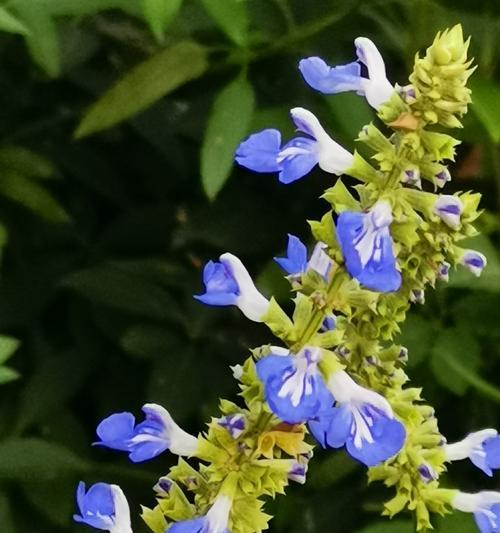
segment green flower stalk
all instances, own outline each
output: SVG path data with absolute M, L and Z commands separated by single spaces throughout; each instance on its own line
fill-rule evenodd
M 276 344 L 254 348 L 246 361 L 232 369 L 240 388 L 241 403 L 220 400 L 220 413 L 197 438 L 184 432 L 161 406 L 144 405 L 145 421 L 137 425 L 131 413 L 112 414 L 97 427 L 101 445 L 128 452 L 133 462 L 148 460 L 168 449 L 182 458 L 155 486 L 156 506 L 143 509 L 142 517 L 153 532 L 257 533 L 266 529 L 271 516 L 264 511 L 266 499 L 284 493 L 290 482 L 305 483 L 315 441 L 325 448 L 344 448 L 355 459 L 368 467 L 368 481 L 382 482 L 395 492 L 382 511 L 390 517 L 406 509 L 415 513 L 417 531 L 431 528 L 431 513 L 443 514 L 455 509 L 473 513 L 482 533 L 500 516 L 500 495 L 493 493 L 467 494 L 439 485 L 447 462 L 467 458 L 488 474 L 500 465 L 500 437 L 491 429 L 473 433 L 459 443 L 449 444 L 440 432 L 433 408 L 423 402 L 420 388 L 409 386 L 405 366 L 410 353 L 393 341 L 412 304 L 424 303 L 425 291 L 448 278 L 450 268 L 461 264 L 478 276 L 487 263 L 481 253 L 460 248 L 460 241 L 477 233 L 473 225 L 478 215 L 479 195 L 467 192 L 453 195 L 437 193 L 452 178 L 446 164 L 454 158 L 457 140 L 437 129 L 459 127 L 471 98 L 465 82 L 473 71 L 460 25 L 439 34 L 422 59 L 417 54 L 409 85 L 394 87 L 386 78 L 384 61 L 373 43 L 364 37 L 355 40 L 358 62 L 331 68 L 317 56 L 300 61 L 300 70 L 308 85 L 328 95 L 355 89 L 375 108 L 379 119 L 363 128 L 357 140 L 371 156 L 369 160 L 336 144 L 312 113 L 299 107 L 290 112 L 300 135 L 284 144 L 278 130 L 268 129 L 248 137 L 237 150 L 236 162 L 257 172 L 277 172 L 283 184 L 300 179 L 316 166 L 337 176 L 348 174 L 360 182 L 349 188 L 339 177 L 322 197 L 331 207 L 321 220 L 309 222 L 316 244 L 309 258 L 304 243 L 290 235 L 286 257 L 275 259 L 287 274 L 293 295 L 294 311 L 290 318 L 274 299 L 267 300 L 257 289 L 240 259 L 227 253 L 204 267 L 205 293 L 196 297 L 207 305 L 236 305 L 249 319 L 264 323 L 278 339 Z M 368 77 L 361 74 L 360 63 L 365 65 Z

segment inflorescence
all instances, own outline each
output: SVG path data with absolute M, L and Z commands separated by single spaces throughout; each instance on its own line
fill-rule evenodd
M 128 453 L 132 462 L 148 461 L 167 450 L 179 456 L 179 462 L 154 486 L 157 504 L 153 509 L 143 508 L 142 517 L 154 533 L 256 533 L 266 529 L 270 516 L 263 511 L 263 498 L 283 494 L 290 481 L 305 483 L 314 441 L 324 448 L 345 448 L 348 454 L 368 468 L 369 481 L 381 481 L 394 489 L 394 497 L 385 503 L 383 514 L 392 516 L 406 509 L 415 512 L 418 531 L 431 527 L 430 512 L 443 514 L 453 509 L 473 513 L 481 533 L 500 531 L 500 493 L 485 491 L 473 495 L 440 486 L 439 478 L 450 462 L 467 458 L 487 475 L 500 466 L 500 437 L 493 428 L 475 432 L 451 445 L 440 432 L 434 410 L 421 399 L 421 389 L 410 387 L 404 369 L 408 356 L 407 348 L 393 343 L 411 303 L 423 303 L 426 289 L 448 279 L 450 268 L 460 264 L 478 276 L 486 265 L 486 258 L 477 251 L 460 248 L 458 242 L 477 233 L 472 224 L 478 216 L 479 195 L 468 192 L 451 195 L 439 192 L 452 179 L 446 163 L 453 160 L 458 141 L 437 129 L 458 127 L 471 99 L 466 83 L 473 69 L 467 56 L 468 44 L 459 25 L 438 35 L 423 57 L 417 55 L 408 86 L 393 85 L 386 77 L 384 60 L 372 41 L 361 36 L 355 40 L 357 61 L 332 68 L 319 57 L 304 58 L 298 66 L 306 84 L 325 95 L 354 90 L 376 110 L 379 121 L 364 126 L 357 140 L 373 162 L 342 147 L 328 134 L 314 114 L 300 107 L 290 110 L 298 135 L 285 143 L 278 129 L 267 129 L 249 136 L 238 148 L 234 157 L 239 164 L 255 172 L 276 173 L 284 185 L 305 177 L 315 166 L 335 176 L 348 175 L 361 183 L 349 189 L 340 178 L 322 196 L 332 207 L 321 220 L 309 223 L 317 243 L 310 254 L 299 238 L 289 234 L 286 257 L 275 258 L 291 285 L 295 308 L 291 319 L 274 299 L 268 300 L 258 290 L 241 260 L 227 252 L 205 266 L 203 277 L 205 293 L 195 298 L 211 306 L 237 306 L 248 319 L 266 324 L 280 342 L 254 349 L 244 364 L 233 367 L 244 407 L 223 399 L 220 403 L 220 416 L 209 423 L 207 431 L 196 437 L 182 430 L 163 407 L 153 404 L 143 405 L 144 421 L 137 424 L 132 413 L 112 414 L 97 426 L 98 445 Z M 99 482 L 86 491 L 83 481 L 76 492 L 80 514 L 74 520 L 113 533 L 131 533 L 129 506 L 120 487 Z M 196 468 L 183 458 L 198 459 Z

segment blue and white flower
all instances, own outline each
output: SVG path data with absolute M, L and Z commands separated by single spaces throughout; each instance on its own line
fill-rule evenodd
M 162 476 L 154 486 L 153 489 L 157 496 L 162 497 L 168 496 L 174 484 L 174 483 L 170 478 L 166 476 Z
M 313 88 L 325 94 L 334 94 L 347 91 L 355 91 L 359 94 L 365 96 L 368 102 L 373 108 L 378 109 L 390 99 L 395 90 L 392 84 L 387 80 L 384 60 L 375 45 L 370 39 L 363 37 L 358 37 L 355 41 L 356 50 L 358 61 L 335 67 L 329 67 L 320 57 L 311 57 L 300 61 L 299 68 L 306 82 Z M 367 77 L 362 74 L 361 64 L 365 66 L 368 72 Z
M 246 423 L 245 416 L 241 413 L 233 413 L 220 418 L 218 421 L 218 425 L 227 430 L 233 439 L 238 439 L 244 432 L 246 428 Z
M 420 189 L 422 188 L 421 177 L 420 171 L 418 167 L 414 166 L 409 167 L 402 171 L 401 176 L 401 181 L 402 183 L 416 187 Z
M 490 477 L 494 474 L 492 470 L 500 468 L 500 437 L 495 429 L 486 429 L 480 431 L 471 433 L 462 440 L 452 444 L 447 444 L 444 449 L 447 461 L 454 461 L 466 459 L 470 459 L 472 463 Z
M 287 184 L 306 176 L 317 164 L 324 171 L 338 175 L 343 174 L 353 163 L 353 155 L 333 140 L 326 132 L 314 114 L 304 108 L 293 108 L 291 112 L 291 116 L 298 130 L 308 136 L 298 136 L 282 146 L 281 132 L 274 129 L 267 129 L 252 135 L 240 144 L 235 155 L 235 159 L 240 165 L 257 172 L 279 172 L 279 182 Z
M 396 261 L 393 249 L 393 242 L 389 227 L 393 220 L 390 206 L 388 202 L 383 200 L 376 203 L 371 210 L 365 213 L 361 212 L 344 211 L 338 217 L 336 229 L 337 239 L 343 254 L 346 268 L 350 275 L 357 280 L 364 286 L 375 291 L 384 292 L 391 292 L 399 289 L 402 281 L 401 275 L 396 265 Z
M 194 297 L 207 305 L 220 306 L 237 306 L 247 318 L 260 323 L 268 310 L 269 302 L 257 289 L 249 273 L 239 258 L 228 252 L 220 256 L 220 262 L 209 261 L 204 268 L 203 277 L 206 293 Z
M 134 415 L 128 412 L 116 413 L 104 419 L 97 428 L 96 432 L 100 439 L 95 445 L 103 446 L 111 449 L 128 452 L 131 462 L 140 462 L 152 459 L 168 449 L 174 454 L 182 456 L 190 456 L 196 453 L 198 446 L 198 441 L 196 437 L 187 433 L 178 426 L 166 409 L 156 404 L 145 404 L 142 409 L 145 415 L 145 420 L 136 425 Z
M 326 243 L 318 242 L 315 246 L 309 261 L 307 259 L 307 249 L 297 236 L 288 234 L 287 256 L 282 258 L 274 258 L 275 262 L 286 272 L 293 278 L 297 277 L 306 272 L 309 268 L 319 273 L 322 277 L 326 279 L 332 267 L 333 262 L 329 256 L 324 251 L 327 247 Z
M 473 274 L 478 278 L 487 264 L 487 260 L 485 256 L 481 253 L 477 251 L 473 250 L 464 250 L 459 262 L 469 270 Z
M 418 470 L 419 473 L 421 478 L 424 483 L 429 483 L 438 479 L 439 477 L 436 471 L 427 463 L 422 463 L 424 464 L 419 465 Z
M 314 456 L 312 451 L 306 454 L 301 454 L 293 463 L 288 473 L 288 479 L 297 483 L 301 484 L 305 484 L 306 480 L 306 476 L 308 471 L 308 467 L 310 459 Z
M 325 448 L 338 448 L 346 446 L 348 453 L 354 458 L 369 467 L 377 465 L 396 455 L 401 449 L 405 441 L 406 433 L 403 424 L 396 419 L 389 403 L 381 395 L 357 385 L 344 370 L 332 374 L 328 381 L 328 387 L 336 401 L 336 406 L 329 409 L 322 410 L 314 419 L 309 421 L 309 429 L 321 446 Z
M 189 520 L 182 521 L 174 524 L 168 529 L 168 533 L 230 533 L 228 527 L 229 517 L 232 505 L 232 499 L 223 494 L 219 494 L 214 503 L 205 516 Z
M 500 526 L 500 493 L 492 491 L 483 491 L 473 494 L 458 492 L 451 503 L 454 508 L 460 511 L 468 513 L 473 513 L 476 524 L 481 533 L 498 533 Z
M 437 187 L 442 188 L 449 182 L 451 181 L 451 175 L 449 171 L 446 167 L 443 167 L 434 177 L 434 182 Z
M 266 401 L 273 413 L 285 422 L 292 424 L 305 422 L 315 416 L 320 410 L 333 404 L 333 399 L 325 384 L 318 367 L 320 359 L 320 349 L 315 347 L 306 347 L 295 356 L 276 354 L 275 350 L 269 355 L 259 360 L 256 366 L 258 378 L 263 382 Z
M 437 273 L 437 279 L 447 282 L 449 281 L 449 273 L 451 265 L 448 262 L 444 261 L 438 266 Z
M 463 204 L 458 196 L 450 195 L 439 195 L 439 196 L 434 205 L 433 210 L 436 215 L 441 218 L 442 221 L 450 227 L 457 230 L 461 223 L 461 216 L 463 212 Z
M 75 514 L 73 518 L 76 522 L 83 523 L 97 529 L 114 533 L 132 533 L 129 505 L 123 492 L 119 486 L 105 483 L 97 483 L 93 485 L 86 492 L 85 482 L 80 482 L 77 489 L 76 499 L 80 514 Z

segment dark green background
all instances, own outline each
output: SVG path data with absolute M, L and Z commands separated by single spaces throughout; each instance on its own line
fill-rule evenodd
M 0 333 L 20 339 L 20 347 L 6 364 L 21 376 L 0 388 L 0 525 L 2 533 L 85 531 L 71 522 L 76 484 L 79 479 L 119 483 L 129 497 L 137 533 L 146 530 L 138 517 L 139 504 L 153 505 L 152 486 L 175 459 L 166 454 L 146 465 L 131 465 L 124 455 L 90 447 L 97 422 L 113 411 L 138 411 L 144 402 L 162 403 L 185 428 L 197 433 L 216 411 L 219 396 L 235 399 L 236 387 L 228 367 L 246 358 L 248 348 L 272 340 L 265 327 L 248 322 L 235 309 L 209 309 L 194 301 L 191 295 L 201 291 L 200 273 L 203 262 L 228 250 L 240 256 L 255 276 L 262 291 L 286 303 L 288 287 L 270 258 L 282 252 L 288 231 L 309 239 L 307 220 L 321 216 L 327 205 L 317 198 L 333 178 L 318 172 L 286 188 L 272 176 L 252 174 L 236 167 L 230 174 L 223 169 L 238 137 L 258 128 L 273 126 L 291 134 L 287 111 L 298 104 L 316 112 L 338 140 L 351 150 L 356 133 L 374 115 L 362 98 L 349 94 L 325 98 L 306 87 L 296 69 L 299 58 L 318 54 L 334 64 L 354 59 L 353 39 L 361 34 L 373 39 L 385 56 L 390 80 L 405 84 L 415 52 L 430 44 L 436 31 L 459 21 L 473 38 L 471 50 L 479 66 L 474 78 L 475 104 L 466 122 L 449 192 L 472 189 L 483 193 L 482 237 L 472 245 L 487 253 L 490 266 L 479 281 L 467 273 L 453 273 L 451 286 L 440 286 L 408 319 L 402 340 L 410 349 L 409 373 L 435 407 L 445 435 L 452 441 L 472 430 L 500 426 L 499 340 L 500 264 L 497 254 L 500 223 L 500 72 L 500 4 L 494 0 L 404 1 L 294 0 L 185 0 L 170 24 L 145 16 L 140 0 L 14 0 L 7 3 L 18 27 L 0 10 L 0 40 L 0 220 L 4 227 L 0 289 Z M 412 531 L 412 518 L 404 515 L 392 524 L 379 518 L 382 500 L 391 493 L 378 484 L 366 488 L 365 471 L 341 452 L 317 453 L 306 487 L 291 487 L 288 496 L 268 505 L 275 516 L 272 532 L 405 533 Z M 209 66 L 203 75 L 169 92 L 138 114 L 115 127 L 76 141 L 73 135 L 87 108 L 135 65 L 188 38 L 208 48 Z M 471 491 L 499 486 L 468 464 L 452 466 L 442 483 Z M 471 520 L 462 515 L 440 523 L 438 532 L 474 532 Z M 136 78 L 123 107 L 132 106 L 147 92 L 149 80 Z M 220 94 L 244 70 L 255 91 L 254 113 L 248 85 Z M 200 153 L 210 115 L 211 124 L 200 173 Z M 154 79 L 167 81 L 173 73 L 159 69 Z M 214 152 L 214 132 L 220 132 L 222 143 Z M 221 162 L 220 173 L 210 158 L 215 153 Z M 7 381 L 11 373 L 3 368 L 0 379 Z M 0 356 L 10 350 L 0 343 Z

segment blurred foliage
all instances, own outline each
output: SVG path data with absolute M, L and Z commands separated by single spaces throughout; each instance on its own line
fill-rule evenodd
M 193 301 L 192 294 L 200 290 L 200 268 L 205 260 L 228 250 L 241 256 L 258 278 L 262 290 L 281 296 L 288 290 L 270 258 L 282 252 L 287 232 L 308 236 L 306 220 L 317 217 L 324 208 L 318 198 L 326 178 L 319 173 L 290 187 L 280 186 L 273 177 L 254 175 L 230 165 L 235 144 L 250 130 L 273 126 L 289 133 L 288 109 L 299 104 L 320 113 L 336 137 L 351 149 L 358 130 L 373 117 L 362 98 L 349 94 L 325 98 L 304 87 L 296 67 L 299 58 L 318 54 L 334 63 L 350 61 L 354 54 L 352 40 L 361 33 L 375 40 L 386 58 L 391 80 L 405 83 L 415 52 L 430 43 L 436 31 L 459 21 L 473 37 L 472 49 L 479 67 L 474 80 L 474 105 L 466 123 L 450 190 L 476 189 L 483 193 L 483 236 L 473 244 L 488 255 L 489 266 L 480 280 L 454 272 L 449 287 L 439 287 L 409 319 L 401 338 L 410 350 L 410 373 L 436 408 L 443 431 L 451 441 L 470 430 L 500 426 L 500 334 L 498 313 L 500 288 L 499 232 L 500 224 L 500 71 L 500 4 L 494 0 L 314 0 L 12 0 L 0 2 L 1 109 L 0 118 L 0 333 L 0 519 L 2 533 L 84 531 L 71 521 L 75 485 L 80 478 L 121 483 L 137 517 L 139 503 L 152 504 L 151 486 L 171 461 L 167 455 L 143 466 L 129 464 L 124 456 L 91 447 L 97 422 L 112 411 L 137 410 L 148 400 L 164 404 L 185 427 L 197 432 L 215 409 L 218 396 L 236 397 L 228 365 L 241 361 L 250 346 L 267 342 L 266 332 L 229 309 L 207 309 Z M 363 471 L 342 453 L 317 453 L 306 487 L 291 487 L 288 496 L 268 505 L 276 516 L 272 532 L 406 533 L 412 531 L 410 518 L 391 523 L 378 518 L 385 488 L 375 485 L 367 488 Z M 465 490 L 498 487 L 498 480 L 485 480 L 471 465 L 453 465 L 446 481 Z M 465 533 L 475 531 L 470 518 L 458 515 L 437 522 L 437 532 Z M 134 531 L 145 531 L 138 519 Z

